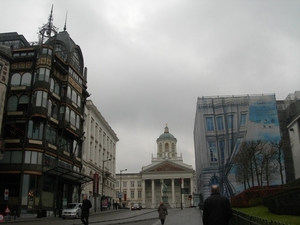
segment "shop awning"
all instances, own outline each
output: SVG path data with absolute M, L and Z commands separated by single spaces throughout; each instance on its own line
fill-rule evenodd
M 92 181 L 93 181 L 93 178 L 84 174 L 77 172 L 63 167 L 57 166 L 59 167 L 56 167 L 46 171 L 44 171 L 44 174 L 50 174 L 54 176 L 58 176 L 60 178 L 65 179 L 72 182 L 82 184 Z

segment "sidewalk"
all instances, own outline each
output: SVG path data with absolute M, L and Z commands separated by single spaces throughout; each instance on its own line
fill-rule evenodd
M 9 221 L 8 221 L 4 219 L 4 221 L 2 223 L 10 223 L 27 222 L 33 221 L 46 220 L 60 220 L 62 219 L 58 216 L 54 217 L 54 215 L 48 216 L 50 215 L 45 216 L 47 217 L 37 218 L 37 214 L 33 214 L 27 217 L 20 217 L 22 218 L 11 216 Z M 100 210 L 96 212 L 90 212 L 90 217 L 94 217 L 92 216 L 100 214 L 105 213 L 118 213 L 120 211 L 124 211 L 122 210 L 116 210 L 110 209 L 112 210 L 106 210 L 101 212 Z M 1 224 L 1 221 L 0 223 Z
M 193 225 L 202 225 L 202 219 L 200 210 L 196 208 L 185 208 L 181 210 L 180 208 L 175 208 L 177 209 L 171 209 L 169 210 L 169 214 L 166 219 L 165 225 L 186 225 L 184 224 Z M 16 223 L 25 222 L 45 220 L 61 220 L 61 218 L 59 217 L 49 216 L 41 218 L 36 218 L 36 216 L 25 218 L 18 218 L 14 219 L 13 215 L 10 221 L 4 221 L 1 223 Z M 103 211 L 91 212 L 90 217 L 90 222 L 93 223 L 93 217 L 100 214 L 122 214 L 120 213 L 125 212 L 128 210 L 107 210 Z M 150 215 L 150 212 L 156 211 L 156 209 L 144 209 L 145 215 L 144 219 L 147 220 L 151 217 L 153 220 L 153 216 Z M 161 224 L 159 219 L 157 215 L 155 213 L 155 218 L 157 218 L 157 221 L 153 224 L 151 225 L 159 225 Z M 110 221 L 114 221 L 117 217 L 113 216 Z M 124 221 L 128 219 L 130 218 L 124 218 Z M 134 218 L 133 220 L 130 221 L 134 221 Z M 149 216 L 146 215 L 149 214 Z
M 202 225 L 202 218 L 200 210 L 197 208 L 186 208 L 182 209 L 170 209 L 169 211 L 169 215 L 167 215 L 167 217 L 165 221 L 165 225 Z M 158 220 L 157 222 L 152 225 L 159 225 L 162 223 Z

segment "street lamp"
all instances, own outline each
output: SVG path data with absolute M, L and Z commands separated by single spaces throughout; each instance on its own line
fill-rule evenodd
M 127 169 L 123 169 L 125 170 L 120 170 L 120 189 L 119 196 L 120 208 L 120 210 L 122 206 L 121 202 L 122 198 L 122 196 L 121 192 L 122 194 L 121 189 L 121 181 L 122 173 L 123 171 L 127 171 Z
M 101 212 L 103 209 L 102 203 L 103 199 L 104 185 L 104 171 L 105 173 L 104 168 L 104 162 L 112 160 L 110 159 L 112 158 L 106 160 L 102 160 L 102 188 L 101 203 Z

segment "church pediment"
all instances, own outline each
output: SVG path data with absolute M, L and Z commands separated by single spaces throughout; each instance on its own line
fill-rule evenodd
M 165 171 L 163 172 L 168 171 L 185 171 L 184 169 L 178 166 L 168 163 L 165 163 L 161 165 L 156 167 L 149 171 L 150 172 L 156 172 Z
M 184 166 L 173 164 L 174 163 L 165 162 L 167 163 L 163 163 L 152 167 L 153 168 L 149 168 L 146 170 L 142 172 L 185 172 L 189 171 L 189 169 L 182 167 Z

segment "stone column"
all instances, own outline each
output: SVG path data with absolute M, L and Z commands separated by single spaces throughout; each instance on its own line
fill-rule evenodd
M 145 181 L 143 178 L 142 183 L 142 207 L 145 208 L 146 208 L 146 192 Z
M 174 179 L 173 178 L 171 179 L 172 185 L 172 208 L 176 208 L 176 203 L 175 194 L 175 190 Z
M 194 187 L 194 179 L 192 178 L 190 178 L 190 195 L 193 195 Z
M 182 194 L 181 196 L 182 200 L 182 206 L 184 209 L 185 205 L 185 197 L 184 196 L 186 195 Z M 184 188 L 184 178 L 182 178 L 182 181 L 181 188 Z
M 155 185 L 154 181 L 156 180 L 152 179 L 151 181 L 152 191 L 152 203 L 151 208 L 155 208 Z

